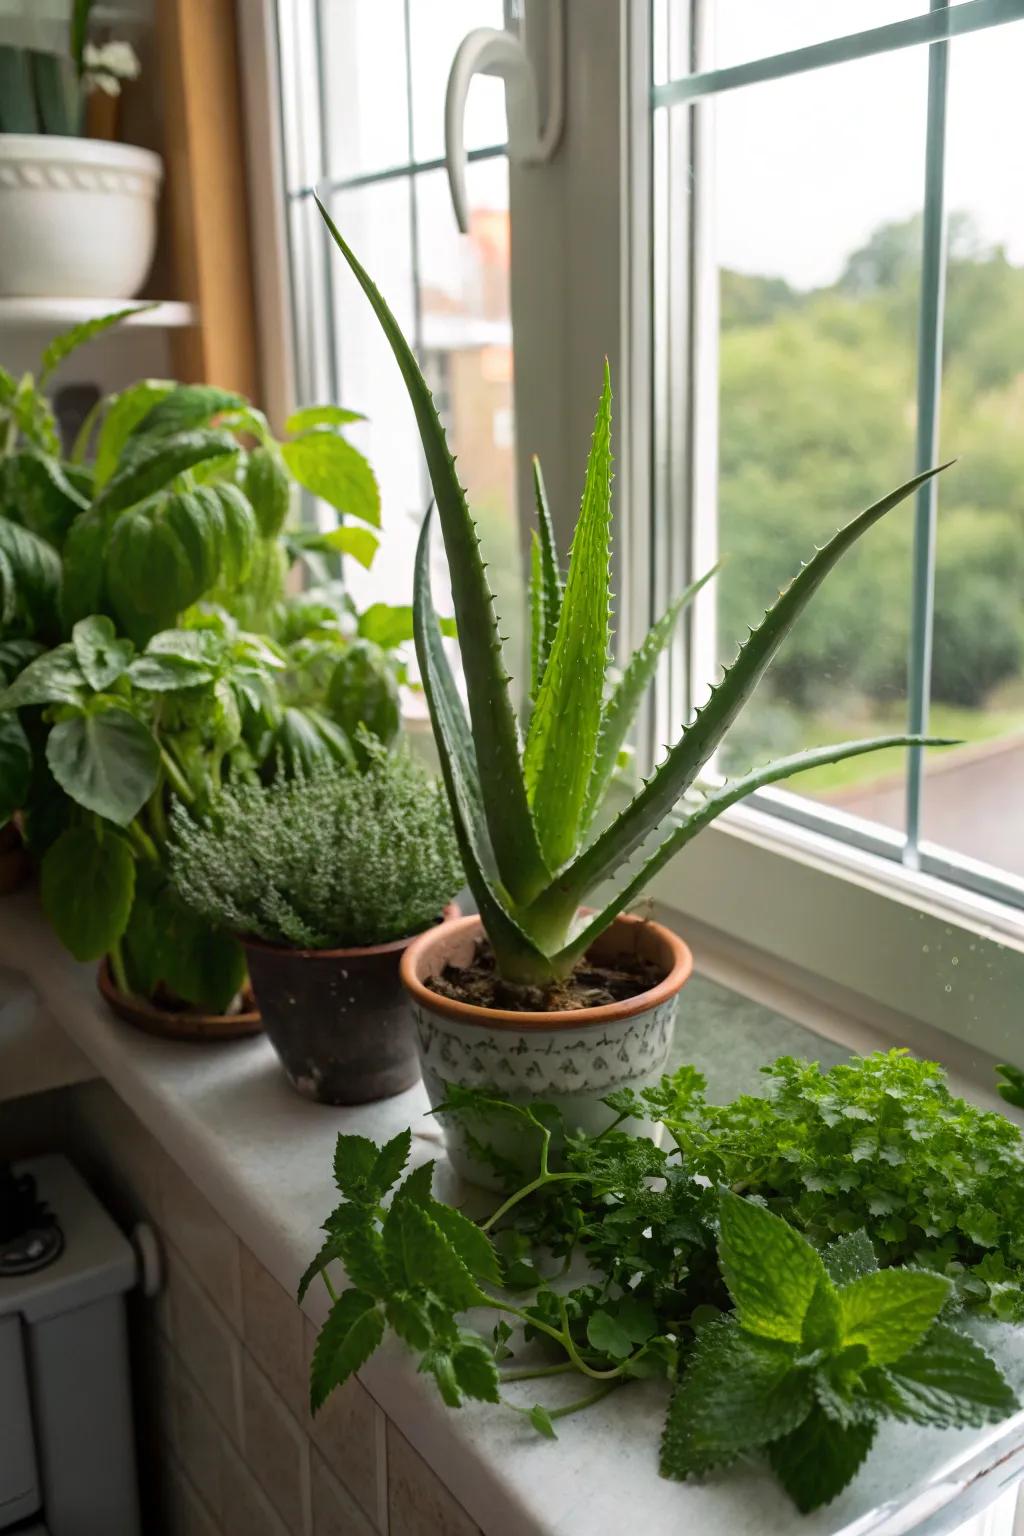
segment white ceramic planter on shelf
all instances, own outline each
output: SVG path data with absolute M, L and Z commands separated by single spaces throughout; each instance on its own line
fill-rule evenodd
M 637 954 L 662 969 L 664 978 L 648 991 L 623 1002 L 566 1013 L 519 1013 L 473 1006 L 436 994 L 427 983 L 449 963 L 467 965 L 483 932 L 479 918 L 467 917 L 419 936 L 402 956 L 401 974 L 412 1003 L 424 1082 L 433 1107 L 444 1101 L 449 1085 L 478 1089 L 518 1103 L 537 1101 L 556 1105 L 568 1128 L 598 1134 L 614 1117 L 601 1100 L 614 1089 L 629 1086 L 636 1090 L 656 1084 L 666 1070 L 673 1040 L 679 992 L 692 970 L 692 955 L 683 941 L 660 924 L 620 915 L 587 952 L 591 961 L 611 963 Z M 474 1148 L 481 1141 L 525 1172 L 533 1172 L 537 1150 L 521 1120 L 483 1122 L 470 1114 L 446 1119 L 444 1130 L 448 1155 L 459 1175 L 480 1186 L 502 1189 L 503 1181 Z M 652 1126 L 626 1121 L 622 1129 L 653 1135 Z
M 146 280 L 153 258 L 156 236 L 156 203 L 163 175 L 161 157 L 146 149 L 104 141 L 45 135 L 0 134 L 0 297 L 58 297 L 128 299 L 136 295 Z

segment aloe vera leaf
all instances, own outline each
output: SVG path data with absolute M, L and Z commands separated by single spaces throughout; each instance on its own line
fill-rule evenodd
M 534 530 L 531 535 L 531 556 L 529 590 L 528 594 L 530 619 L 530 660 L 531 668 L 529 697 L 531 705 L 535 703 L 543 673 L 546 656 L 544 651 L 546 594 L 543 580 L 541 546 L 538 533 Z
M 668 644 L 680 615 L 702 588 L 719 570 L 716 564 L 680 594 L 655 624 L 632 657 L 604 708 L 593 772 L 590 779 L 584 811 L 584 824 L 588 825 L 599 807 L 613 774 L 618 757 L 645 693 L 654 676 L 660 656 Z
M 948 465 L 944 464 L 920 473 L 851 520 L 803 566 L 741 648 L 735 660 L 671 751 L 620 815 L 560 875 L 549 891 L 534 904 L 543 911 L 549 903 L 561 910 L 569 903 L 579 904 L 586 892 L 614 873 L 664 819 L 716 749 L 764 673 L 789 630 L 841 556 L 884 515 Z
M 609 640 L 611 485 L 611 389 L 607 363 L 589 454 L 580 514 L 573 541 L 569 570 L 556 631 L 533 712 L 524 757 L 525 778 L 543 854 L 552 870 L 564 864 L 575 851 L 600 728 Z
M 707 794 L 700 805 L 689 815 L 681 814 L 677 823 L 637 872 L 607 904 L 561 951 L 551 957 L 551 965 L 564 972 L 567 963 L 580 957 L 587 948 L 648 884 L 653 877 L 693 838 L 726 810 L 760 789 L 801 772 L 892 747 L 949 746 L 960 744 L 954 739 L 906 734 L 848 741 L 830 746 L 808 749 L 774 761 Z
M 390 345 L 412 403 L 432 483 L 451 574 L 456 619 L 489 834 L 502 880 L 515 902 L 528 901 L 545 886 L 548 876 L 528 803 L 521 764 L 517 726 L 508 687 L 509 679 L 477 534 L 433 401 L 414 355 L 383 297 L 341 236 L 319 198 L 317 204 L 330 233 L 368 299 Z
M 532 468 L 541 558 L 541 569 L 545 596 L 543 640 L 541 648 L 541 677 L 556 634 L 563 598 L 563 582 L 540 460 L 535 454 L 532 459 Z
M 418 542 L 415 567 L 413 615 L 415 647 L 464 870 L 503 976 L 509 979 L 544 980 L 551 974 L 545 957 L 509 914 L 501 894 L 480 793 L 475 750 L 466 715 L 448 663 L 431 594 L 429 556 L 432 508 L 424 519 Z

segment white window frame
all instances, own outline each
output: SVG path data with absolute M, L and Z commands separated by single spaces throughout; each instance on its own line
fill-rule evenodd
M 700 204 L 673 212 L 672 239 L 690 247 L 691 261 L 676 270 L 675 305 L 691 314 L 687 272 L 703 319 L 672 375 L 658 376 L 651 318 L 658 241 L 652 238 L 652 214 L 666 216 L 652 197 L 651 12 L 644 0 L 566 0 L 566 122 L 557 156 L 545 166 L 509 166 L 512 233 L 511 301 L 516 354 L 515 414 L 522 528 L 531 516 L 529 455 L 540 453 L 560 541 L 568 547 L 605 354 L 616 382 L 616 588 L 623 603 L 617 644 L 624 654 L 639 642 L 670 594 L 714 560 L 714 531 L 687 515 L 688 540 L 668 542 L 654 520 L 656 506 L 691 507 L 714 495 L 716 431 L 708 431 L 717 388 L 705 337 L 714 335 L 715 284 L 693 240 Z M 732 810 L 685 850 L 653 883 L 651 895 L 683 918 L 683 929 L 752 972 L 777 977 L 780 966 L 809 993 L 856 995 L 863 1015 L 877 1014 L 890 1038 L 939 1029 L 979 1052 L 1024 1063 L 1024 1048 L 1011 1046 L 1024 998 L 1024 913 L 942 878 L 943 871 L 908 868 L 864 841 L 840 842 L 813 817 L 790 820 L 764 809 L 764 800 Z M 263 370 L 271 419 L 280 424 L 295 396 L 278 109 L 275 0 L 238 0 L 247 111 Z M 697 604 L 688 639 L 641 721 L 640 745 L 670 740 L 701 681 L 712 676 L 716 659 L 704 609 Z M 703 402 L 701 429 L 682 444 L 687 453 L 653 461 L 652 422 L 668 391 Z M 507 8 L 537 34 L 546 0 L 524 0 Z

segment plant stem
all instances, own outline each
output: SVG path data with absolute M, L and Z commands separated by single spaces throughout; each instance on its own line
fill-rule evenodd
M 188 783 L 169 750 L 161 745 L 160 749 L 161 759 L 165 773 L 173 791 L 186 805 L 191 806 L 195 804 L 195 797 Z
M 576 1371 L 575 1365 L 569 1360 L 555 1365 L 500 1373 L 502 1382 L 515 1382 L 543 1378 Z
M 600 1386 L 588 1395 L 569 1404 L 546 1410 L 547 1417 L 552 1420 L 566 1417 L 591 1406 L 608 1395 L 622 1384 L 619 1380 Z M 502 1404 L 518 1414 L 528 1418 L 532 1411 L 502 1397 Z
M 559 1307 L 563 1325 L 564 1344 L 571 1361 L 579 1371 L 595 1380 L 608 1380 L 621 1376 L 633 1357 L 621 1362 L 615 1367 L 605 1370 L 598 1370 L 586 1364 L 580 1355 L 572 1338 L 565 1299 L 559 1297 Z
M 122 952 L 121 940 L 117 939 L 112 944 L 109 951 L 109 963 L 114 982 L 119 992 L 126 996 L 131 996 L 131 990 L 128 983 Z
M 335 1304 L 338 1300 L 338 1296 L 326 1268 L 324 1268 L 320 1273 L 331 1300 Z
M 140 855 L 148 861 L 156 864 L 160 864 L 160 855 L 155 845 L 143 828 L 137 818 L 129 824 L 128 833 Z
M 481 1225 L 481 1230 L 486 1233 L 510 1210 L 527 1197 L 549 1183 L 586 1179 L 591 1176 L 574 1172 L 550 1173 L 543 1167 L 541 1174 L 510 1197 Z

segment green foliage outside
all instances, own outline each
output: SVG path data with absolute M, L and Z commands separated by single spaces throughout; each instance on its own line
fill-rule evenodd
M 517 1104 L 452 1084 L 438 1114 L 455 1118 L 472 1154 L 488 1162 L 511 1191 L 479 1226 L 432 1196 L 430 1162 L 401 1177 L 412 1147 L 408 1131 L 381 1148 L 359 1136 L 339 1136 L 333 1168 L 341 1202 L 324 1223 L 325 1241 L 301 1282 L 300 1295 L 321 1274 L 332 1300 L 310 1368 L 313 1411 L 373 1353 L 389 1329 L 412 1350 L 451 1408 L 476 1400 L 501 1403 L 553 1440 L 557 1421 L 643 1379 L 668 1383 L 660 1470 L 670 1478 L 697 1476 L 753 1452 L 761 1455 L 802 1512 L 829 1502 L 851 1481 L 887 1420 L 939 1428 L 997 1424 L 1017 1407 L 1015 1394 L 976 1338 L 962 1327 L 965 1309 L 1020 1319 L 1024 1221 L 1019 1178 L 1022 1139 L 1013 1125 L 949 1095 L 940 1068 L 893 1050 L 821 1072 L 815 1065 L 782 1057 L 769 1069 L 769 1097 L 709 1106 L 700 1074 L 688 1066 L 639 1095 L 626 1087 L 606 1096 L 610 1122 L 599 1134 L 568 1133 L 553 1105 Z M 623 1129 L 639 1119 L 665 1126 L 669 1148 Z M 551 1378 L 563 1376 L 579 1389 L 551 1402 Z M 338 1294 L 330 1271 L 342 1263 L 351 1287 Z M 548 1403 L 534 1402 L 515 1384 L 533 1381 Z M 500 1319 L 487 1336 L 486 1309 Z
M 180 805 L 172 815 L 171 865 L 175 884 L 183 903 L 216 928 L 298 948 L 345 948 L 386 943 L 418 932 L 435 922 L 462 884 L 462 874 L 443 787 L 406 748 L 391 752 L 365 730 L 358 741 L 369 762 L 365 770 L 321 760 L 291 777 L 280 775 L 267 785 L 242 782 L 225 789 L 205 818 L 195 819 Z
M 722 272 L 720 541 L 725 564 L 718 582 L 721 658 L 730 661 L 752 615 L 764 610 L 810 547 L 827 539 L 850 507 L 870 503 L 879 486 L 906 477 L 913 465 L 921 223 L 914 220 L 879 228 L 833 286 L 802 294 L 780 279 Z M 932 728 L 973 739 L 993 733 L 990 709 L 1002 730 L 1024 726 L 1024 613 L 1024 371 L 1019 340 L 1024 331 L 1024 271 L 978 241 L 967 218 L 954 215 L 950 231 L 942 411 L 942 457 L 958 459 L 938 484 L 938 522 Z M 905 718 L 913 516 L 910 505 L 881 526 L 869 547 L 854 551 L 786 643 L 750 711 L 725 748 L 727 768 L 740 771 L 774 753 L 792 751 L 842 729 L 892 727 Z M 903 757 L 898 753 L 822 771 L 793 785 L 811 792 L 888 771 Z

